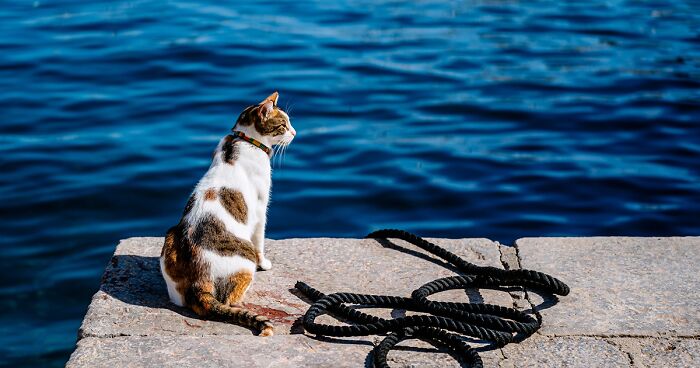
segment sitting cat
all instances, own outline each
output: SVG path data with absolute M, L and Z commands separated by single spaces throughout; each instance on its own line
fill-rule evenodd
M 239 304 L 252 281 L 257 268 L 267 270 L 271 268 L 271 262 L 264 255 L 266 215 L 271 185 L 271 170 L 270 159 L 273 145 L 287 146 L 296 134 L 287 114 L 277 106 L 278 93 L 275 92 L 257 105 L 250 106 L 242 112 L 233 128 L 233 134 L 225 136 L 217 146 L 211 165 L 206 173 L 196 186 L 186 205 L 180 222 L 168 230 L 160 259 L 161 272 L 166 282 L 170 300 L 180 306 L 187 306 L 203 317 L 222 319 L 260 330 L 261 337 L 273 335 L 273 327 L 267 318 L 247 310 Z

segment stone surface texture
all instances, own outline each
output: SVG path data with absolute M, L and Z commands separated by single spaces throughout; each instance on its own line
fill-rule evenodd
M 393 239 L 387 240 L 322 238 L 267 240 L 266 247 L 274 269 L 257 273 L 253 285 L 246 295 L 246 306 L 271 318 L 275 325 L 275 337 L 263 338 L 246 328 L 226 323 L 202 320 L 189 310 L 170 304 L 159 269 L 158 258 L 163 238 L 132 238 L 121 241 L 106 268 L 100 289 L 94 296 L 78 334 L 77 346 L 68 363 L 68 367 L 176 366 L 229 367 L 348 367 L 371 366 L 371 349 L 383 338 L 379 336 L 356 338 L 320 338 L 306 334 L 298 321 L 310 304 L 293 287 L 298 279 L 326 293 L 343 291 L 407 296 L 424 283 L 456 273 L 444 262 L 403 241 Z M 524 268 L 545 272 L 561 279 L 572 288 L 571 295 L 557 299 L 544 298 L 531 291 L 455 290 L 434 295 L 433 299 L 466 302 L 482 302 L 518 308 L 540 314 L 544 320 L 542 328 L 527 340 L 498 349 L 477 344 L 486 367 L 592 367 L 700 366 L 700 300 L 696 297 L 700 279 L 700 237 L 653 238 L 601 237 L 597 238 L 528 238 L 517 240 L 514 246 L 504 246 L 486 239 L 429 239 L 473 263 L 511 269 Z M 395 367 L 442 367 L 459 366 L 457 362 L 443 351 L 421 341 L 406 341 L 388 355 L 389 363 Z M 404 311 L 370 310 L 374 314 L 385 317 L 404 315 Z M 320 322 L 341 324 L 330 317 L 323 316 Z
M 700 237 L 668 238 L 597 237 L 593 238 L 529 238 L 516 240 L 516 246 L 522 267 L 560 276 L 571 288 L 570 296 L 561 298 L 555 307 L 542 309 L 540 313 L 546 322 L 538 332 L 547 335 L 645 336 L 700 336 L 700 300 L 697 296 L 700 283 Z M 531 291 L 528 295 L 535 305 L 551 303 Z

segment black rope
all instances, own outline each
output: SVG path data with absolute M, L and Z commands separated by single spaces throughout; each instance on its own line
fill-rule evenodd
M 465 275 L 442 278 L 430 282 L 413 291 L 410 298 L 405 297 L 348 293 L 337 293 L 326 295 L 299 280 L 294 287 L 314 302 L 303 316 L 303 327 L 311 334 L 342 337 L 389 334 L 374 350 L 373 360 L 375 367 L 388 367 L 387 354 L 396 344 L 408 339 L 422 339 L 446 347 L 463 362 L 474 367 L 484 367 L 477 352 L 468 345 L 461 335 L 473 337 L 493 342 L 498 346 L 503 346 L 521 337 L 526 339 L 540 327 L 540 321 L 516 309 L 487 304 L 441 302 L 429 300 L 429 295 L 453 289 L 479 288 L 500 290 L 507 287 L 520 286 L 543 292 L 565 296 L 570 292 L 569 287 L 558 279 L 543 273 L 529 270 L 505 270 L 493 267 L 478 266 L 426 240 L 405 231 L 393 229 L 385 229 L 370 233 L 366 238 L 397 238 L 409 242 L 450 263 Z M 345 305 L 350 304 L 376 308 L 396 308 L 429 314 L 386 319 L 370 315 Z M 355 324 L 339 326 L 315 323 L 316 318 L 325 313 L 331 313 Z

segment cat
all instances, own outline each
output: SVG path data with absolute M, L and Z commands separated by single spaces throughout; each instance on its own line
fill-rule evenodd
M 160 259 L 161 273 L 166 282 L 170 299 L 175 305 L 188 307 L 204 318 L 221 319 L 259 330 L 261 336 L 273 336 L 273 327 L 268 318 L 246 309 L 240 304 L 253 279 L 257 269 L 268 270 L 272 267 L 271 261 L 264 256 L 264 246 L 266 218 L 271 186 L 271 164 L 272 146 L 287 146 L 296 134 L 288 115 L 277 106 L 278 92 L 274 93 L 258 104 L 247 107 L 239 116 L 230 134 L 221 139 L 214 153 L 211 165 L 206 173 L 197 184 L 186 205 L 179 223 L 167 231 Z

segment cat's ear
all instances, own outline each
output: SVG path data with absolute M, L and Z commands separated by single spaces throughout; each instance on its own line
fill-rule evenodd
M 279 95 L 277 91 L 273 93 L 260 103 L 259 106 L 258 112 L 261 118 L 264 119 L 271 113 L 273 109 L 277 104 L 278 97 Z
M 266 100 L 268 101 L 263 101 L 259 106 L 258 111 L 258 115 L 259 115 L 261 119 L 265 120 L 273 110 L 274 106 L 272 101 Z
M 273 93 L 264 100 L 263 103 L 267 101 L 271 101 L 273 104 L 273 106 L 277 106 L 277 102 L 279 95 L 277 91 L 276 91 Z

